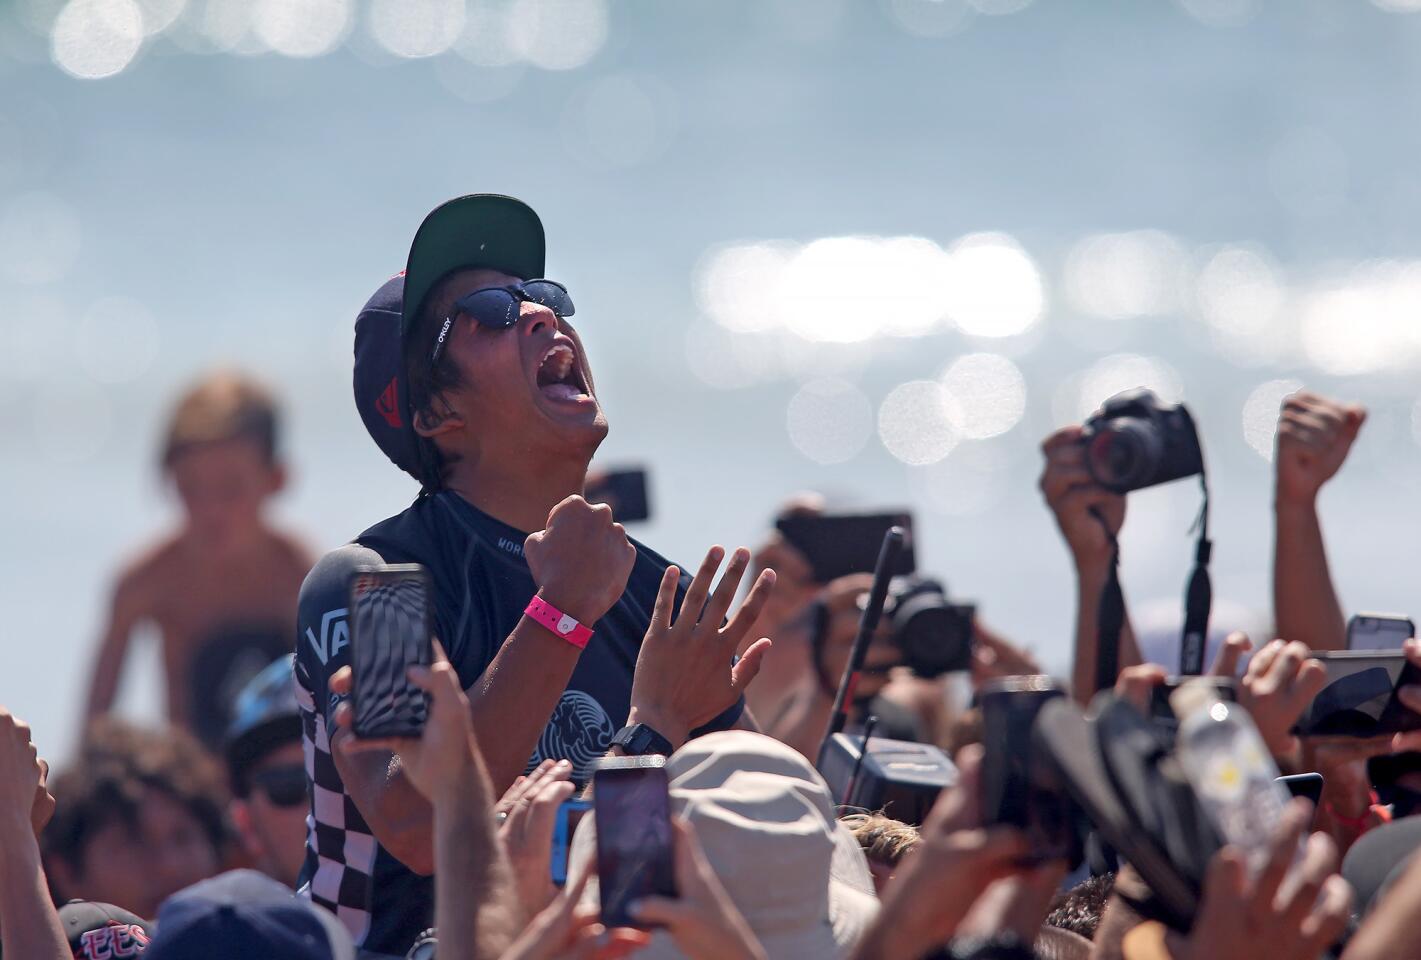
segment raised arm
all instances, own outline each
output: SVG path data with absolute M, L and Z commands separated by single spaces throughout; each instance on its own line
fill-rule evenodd
M 1277 635 L 1289 641 L 1300 641 L 1312 649 L 1343 649 L 1346 642 L 1346 622 L 1332 582 L 1316 503 L 1321 487 L 1339 471 L 1367 415 L 1361 406 L 1343 404 L 1303 391 L 1285 399 L 1280 415 L 1275 452 L 1275 482 L 1274 613 Z
M 37 757 L 28 726 L 0 707 L 0 852 L 0 940 L 5 956 L 52 960 L 66 960 L 72 955 L 49 893 L 41 863 L 36 834 L 53 810 L 53 800 L 44 788 L 45 765 Z
M 132 632 L 142 617 L 143 605 L 138 576 L 131 571 L 122 577 L 116 587 L 111 601 L 108 622 L 93 665 L 88 694 L 85 703 L 81 735 L 85 735 L 94 720 L 110 711 L 114 703 Z
M 1075 643 L 1071 675 L 1072 689 L 1077 700 L 1086 704 L 1096 691 L 1096 662 L 1098 658 L 1098 606 L 1111 566 L 1111 544 L 1105 528 L 1118 537 L 1125 518 L 1125 496 L 1112 493 L 1095 483 L 1086 467 L 1084 450 L 1080 443 L 1081 427 L 1071 426 L 1052 433 L 1042 444 L 1045 464 L 1039 485 L 1047 504 L 1052 511 L 1072 559 L 1077 581 Z M 1127 612 L 1120 638 L 1117 663 L 1120 669 L 1142 662 Z M 1105 520 L 1104 528 L 1095 513 Z
M 410 668 L 410 681 L 431 695 L 431 713 L 421 738 L 378 741 L 342 740 L 342 752 L 349 760 L 364 752 L 400 756 L 405 781 L 432 803 L 435 874 L 435 914 L 440 956 L 452 960 L 492 960 L 502 955 L 522 925 L 523 913 L 518 903 L 505 852 L 495 836 L 493 813 L 494 797 L 469 718 L 469 702 L 460 687 L 457 675 L 439 648 L 433 668 Z M 336 715 L 340 727 L 347 725 L 351 709 L 344 704 Z

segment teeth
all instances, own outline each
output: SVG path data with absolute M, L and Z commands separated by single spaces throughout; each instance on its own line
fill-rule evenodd
M 573 369 L 576 358 L 573 349 L 565 343 L 555 343 L 546 352 L 540 364 L 540 374 L 550 382 L 555 383 L 560 383 L 567 380 Z

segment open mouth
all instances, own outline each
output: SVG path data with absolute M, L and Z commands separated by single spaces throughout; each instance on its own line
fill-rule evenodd
M 579 364 L 576 352 L 570 344 L 564 341 L 558 341 L 551 344 L 541 359 L 537 374 L 537 387 L 543 395 L 551 399 L 565 401 L 577 401 L 589 398 L 589 391 Z

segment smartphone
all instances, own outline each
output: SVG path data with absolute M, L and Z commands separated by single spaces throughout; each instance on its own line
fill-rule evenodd
M 647 521 L 651 515 L 648 488 L 648 473 L 644 467 L 596 473 L 588 476 L 583 497 L 590 503 L 599 504 L 605 503 L 612 508 L 614 519 L 622 523 Z
M 1412 666 L 1401 651 L 1349 651 L 1318 651 L 1311 656 L 1322 662 L 1328 677 L 1327 683 L 1303 713 L 1294 728 L 1295 733 L 1306 736 L 1336 736 L 1367 738 L 1421 729 L 1421 716 L 1404 706 L 1396 695 L 1397 687 L 1421 683 L 1421 671 Z
M 1400 650 L 1405 640 L 1415 636 L 1415 625 L 1409 617 L 1374 613 L 1359 613 L 1350 618 L 1347 629 L 1347 650 Z
M 350 609 L 353 733 L 361 738 L 420 736 L 428 714 L 428 695 L 408 682 L 406 669 L 415 665 L 429 666 L 432 661 L 431 604 L 431 582 L 427 570 L 418 563 L 361 567 L 353 574 L 350 586 Z
M 612 757 L 598 761 L 593 774 L 593 802 L 596 820 L 597 861 L 602 921 L 607 927 L 642 926 L 628 913 L 631 904 L 647 896 L 676 897 L 668 783 L 664 756 Z
M 1310 800 L 1315 807 L 1319 803 L 1324 783 L 1324 778 L 1322 774 L 1314 772 L 1278 777 L 1276 782 L 1284 784 L 1292 797 L 1305 797 Z
M 849 574 L 873 572 L 886 534 L 891 527 L 900 526 L 908 533 L 897 563 L 889 574 L 896 576 L 911 574 L 915 569 L 911 514 L 905 511 L 861 515 L 793 515 L 780 518 L 775 524 L 782 536 L 805 556 L 811 567 L 814 581 L 822 584 Z
M 981 810 L 984 825 L 1009 825 L 1024 829 L 1033 852 L 1032 859 L 1042 861 L 1063 858 L 1074 864 L 1080 856 L 1075 809 L 1059 783 L 1055 765 L 1039 752 L 1032 729 L 1040 709 L 1048 702 L 1065 696 L 1065 689 L 1048 676 L 1016 676 L 990 681 L 979 694 L 985 752 L 981 773 Z
M 1237 702 L 1238 681 L 1232 677 L 1204 676 L 1170 676 L 1162 683 L 1155 686 L 1151 691 L 1150 719 L 1154 725 L 1172 735 L 1178 731 L 1178 721 L 1170 704 L 1169 696 L 1183 684 L 1192 681 L 1205 681 L 1214 687 L 1220 701 Z
M 557 811 L 554 826 L 550 866 L 551 881 L 557 886 L 561 887 L 565 885 L 567 878 L 568 854 L 570 844 L 578 824 L 585 813 L 593 807 L 590 800 L 575 797 L 564 801 Z

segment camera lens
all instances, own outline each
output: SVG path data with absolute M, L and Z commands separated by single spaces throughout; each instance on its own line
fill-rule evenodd
M 1101 485 L 1118 492 L 1125 492 L 1145 486 L 1158 469 L 1162 450 L 1162 445 L 1157 431 L 1152 424 L 1137 418 L 1122 418 L 1110 421 L 1093 435 L 1087 448 L 1088 467 L 1092 475 Z
M 893 624 L 894 638 L 903 654 L 904 663 L 919 677 L 932 678 L 949 672 L 967 669 L 970 665 L 971 617 L 960 608 L 947 604 L 939 592 L 925 592 L 907 599 L 894 611 Z

